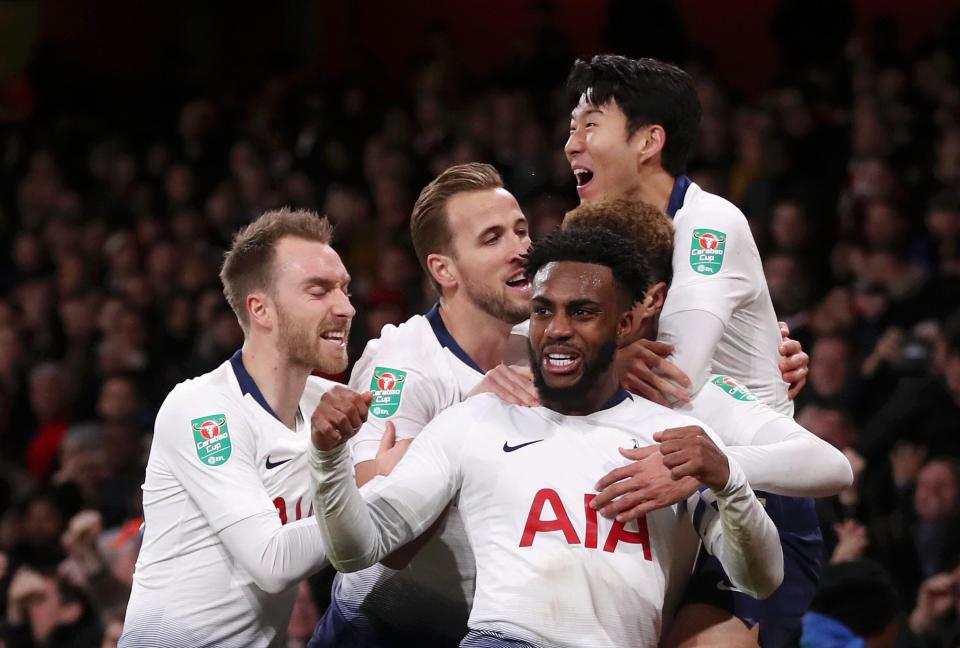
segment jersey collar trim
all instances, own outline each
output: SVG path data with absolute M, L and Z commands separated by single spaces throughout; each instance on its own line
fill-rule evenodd
M 692 183 L 689 177 L 682 175 L 676 178 L 674 184 L 669 200 L 666 212 L 669 217 L 673 219 L 675 215 L 683 206 L 686 192 Z
M 258 404 L 268 413 L 279 421 L 280 419 L 268 403 L 263 394 L 243 364 L 241 350 L 237 350 L 230 359 L 231 364 L 243 395 L 251 395 Z
M 437 339 L 441 346 L 448 349 L 459 359 L 465 364 L 479 373 L 484 373 L 474 361 L 458 343 L 449 332 L 444 323 L 440 314 L 439 307 L 439 303 L 436 303 L 425 316 L 430 324 Z
M 618 390 L 598 411 L 610 409 L 618 405 L 625 400 L 629 399 L 633 401 L 633 396 L 622 387 L 621 386 Z

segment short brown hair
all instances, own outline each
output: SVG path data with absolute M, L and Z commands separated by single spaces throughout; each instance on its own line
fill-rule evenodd
M 673 224 L 665 214 L 655 207 L 645 202 L 617 199 L 594 203 L 584 204 L 567 213 L 562 224 L 563 229 L 598 226 L 604 227 L 626 239 L 646 258 L 652 271 L 652 280 L 670 282 L 672 278 L 672 263 L 674 232 Z
M 326 217 L 321 217 L 313 211 L 285 207 L 266 212 L 236 233 L 230 248 L 225 254 L 220 276 L 223 286 L 224 296 L 245 330 L 249 323 L 246 308 L 246 298 L 252 292 L 258 290 L 271 290 L 273 286 L 272 266 L 277 242 L 284 237 L 292 237 L 329 245 L 332 239 L 333 227 Z
M 502 188 L 504 180 L 493 166 L 483 163 L 469 163 L 449 167 L 422 190 L 413 208 L 410 225 L 411 237 L 418 261 L 430 278 L 431 282 L 439 293 L 439 287 L 431 274 L 427 265 L 427 258 L 431 253 L 448 252 L 452 238 L 446 208 L 448 200 L 455 195 L 460 193 Z

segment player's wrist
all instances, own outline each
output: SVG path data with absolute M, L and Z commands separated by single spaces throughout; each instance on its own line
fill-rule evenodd
M 738 493 L 747 483 L 744 473 L 735 460 L 728 456 L 724 455 L 726 461 L 727 471 L 727 477 L 721 488 L 716 488 L 707 484 L 714 492 L 718 498 L 724 498 Z
M 310 464 L 326 473 L 334 469 L 349 458 L 349 452 L 344 442 L 329 449 L 322 449 L 313 444 L 310 447 Z

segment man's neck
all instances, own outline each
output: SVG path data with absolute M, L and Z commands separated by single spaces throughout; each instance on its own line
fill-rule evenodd
M 441 299 L 439 311 L 444 324 L 453 338 L 484 373 L 500 364 L 512 328 L 510 324 L 496 318 L 479 308 L 463 295 L 455 295 L 451 297 L 445 297 Z
M 661 168 L 648 169 L 643 166 L 638 173 L 638 183 L 626 193 L 623 198 L 645 202 L 656 207 L 666 213 L 674 186 L 675 178 Z
M 298 408 L 310 370 L 306 368 L 292 364 L 278 352 L 274 345 L 266 341 L 247 338 L 242 349 L 242 362 L 272 410 L 284 425 L 291 429 L 296 429 L 296 419 Z
M 621 388 L 616 372 L 611 370 L 605 375 L 600 377 L 592 388 L 580 398 L 575 401 L 568 398 L 561 398 L 554 401 L 544 398 L 543 403 L 547 408 L 567 416 L 584 416 L 592 414 L 604 408 L 614 397 Z

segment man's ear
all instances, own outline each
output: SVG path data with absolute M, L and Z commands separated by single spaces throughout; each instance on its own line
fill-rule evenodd
M 637 160 L 639 166 L 653 159 L 659 159 L 666 141 L 666 133 L 662 126 L 655 124 L 640 128 L 631 138 L 634 144 L 637 155 Z
M 274 317 L 275 310 L 272 299 L 263 291 L 256 291 L 248 294 L 246 302 L 247 313 L 251 324 L 255 324 L 270 331 L 275 324 Z
M 454 287 L 458 284 L 459 278 L 456 266 L 453 259 L 446 255 L 434 253 L 427 256 L 427 267 L 434 280 L 443 288 L 450 288 Z
M 666 298 L 668 287 L 667 282 L 661 281 L 656 283 L 646 291 L 644 298 L 644 304 L 647 308 L 647 310 L 651 316 L 659 314 L 664 304 Z
M 632 341 L 635 336 L 636 325 L 637 321 L 635 315 L 634 308 L 631 307 L 623 312 L 620 316 L 617 326 L 617 332 L 616 345 L 620 347 Z

